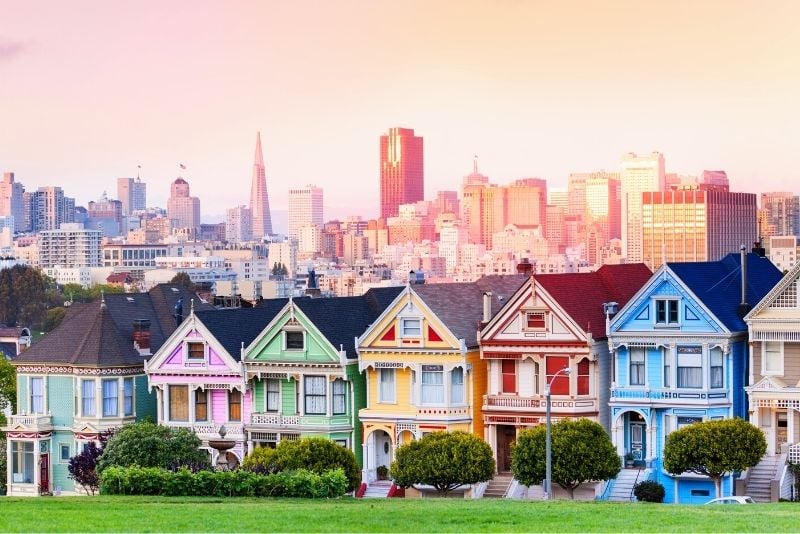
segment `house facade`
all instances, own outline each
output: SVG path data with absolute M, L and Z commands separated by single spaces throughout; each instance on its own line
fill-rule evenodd
M 749 421 L 764 431 L 767 442 L 767 460 L 771 459 L 774 466 L 771 474 L 780 476 L 786 462 L 800 463 L 800 300 L 797 281 L 800 277 L 800 264 L 788 272 L 772 290 L 745 317 L 749 335 L 749 359 L 747 383 Z M 787 496 L 778 494 L 773 497 Z
M 245 376 L 251 392 L 252 410 L 246 430 L 248 445 L 275 447 L 281 440 L 292 440 L 304 437 L 325 437 L 353 450 L 360 465 L 362 461 L 362 434 L 357 412 L 366 405 L 365 378 L 359 370 L 354 340 L 361 335 L 403 288 L 376 288 L 359 297 L 315 298 L 292 299 L 282 307 L 244 351 Z
M 477 334 L 481 321 L 489 319 L 524 281 L 525 276 L 487 276 L 473 283 L 418 285 L 408 285 L 357 340 L 359 369 L 366 374 L 366 407 L 360 410 L 359 416 L 363 429 L 364 465 L 362 481 L 369 483 L 377 480 L 377 467 L 390 465 L 398 446 L 431 432 L 463 430 L 483 437 L 482 397 L 486 389 L 486 368 L 480 357 Z
M 158 286 L 149 293 L 132 295 L 108 295 L 101 301 L 88 304 L 76 304 L 70 307 L 61 324 L 13 361 L 17 372 L 17 414 L 10 416 L 5 430 L 7 441 L 8 469 L 8 495 L 70 494 L 79 491 L 68 476 L 68 460 L 79 452 L 85 443 L 98 440 L 101 433 L 147 417 L 156 418 L 155 398 L 149 393 L 143 363 L 174 327 L 177 321 L 168 312 L 180 297 L 192 298 L 183 289 L 172 286 Z
M 760 301 L 777 283 L 782 274 L 766 259 L 753 253 L 729 255 L 716 262 L 665 263 L 610 322 L 608 338 L 612 359 L 612 382 L 609 402 L 611 435 L 620 456 L 633 455 L 635 467 L 645 470 L 641 477 L 659 481 L 666 489 L 665 503 L 703 503 L 714 496 L 714 485 L 709 478 L 693 474 L 671 475 L 663 469 L 663 453 L 666 437 L 671 431 L 699 421 L 748 416 L 745 389 L 748 372 L 748 346 L 747 327 L 742 318 L 751 305 Z M 733 493 L 733 477 L 727 477 L 723 484 L 723 495 Z
M 483 328 L 480 335 L 480 355 L 488 371 L 488 388 L 482 398 L 484 437 L 494 451 L 498 472 L 511 471 L 511 447 L 520 429 L 545 423 L 546 407 L 545 391 L 547 384 L 551 384 L 551 406 L 552 420 L 585 417 L 599 422 L 609 429 L 607 407 L 610 382 L 610 367 L 604 304 L 624 305 L 649 278 L 651 273 L 644 264 L 604 265 L 598 272 L 536 275 L 530 277 Z

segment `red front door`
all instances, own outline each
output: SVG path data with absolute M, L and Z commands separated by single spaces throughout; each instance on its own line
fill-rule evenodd
M 40 494 L 46 494 L 50 492 L 49 479 L 49 454 L 43 452 L 40 456 Z

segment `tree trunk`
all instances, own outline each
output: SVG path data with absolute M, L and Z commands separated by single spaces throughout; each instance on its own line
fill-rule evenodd
M 718 498 L 722 497 L 722 492 L 721 485 L 722 479 L 721 475 L 716 477 L 711 477 L 714 482 L 715 488 L 716 498 Z
M 570 486 L 565 488 L 568 494 L 570 500 L 574 500 L 574 487 Z

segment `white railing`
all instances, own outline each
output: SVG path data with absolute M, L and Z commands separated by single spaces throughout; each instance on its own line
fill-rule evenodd
M 13 415 L 9 417 L 7 426 L 12 428 L 14 427 L 21 426 L 27 428 L 33 428 L 52 427 L 52 417 L 48 415 L 33 414 L 35 415 Z
M 251 414 L 251 423 L 255 425 L 286 426 L 295 426 L 301 424 L 301 416 L 285 416 L 277 414 L 266 414 L 260 413 L 260 414 Z
M 672 403 L 685 404 L 726 404 L 730 402 L 728 390 L 722 389 L 670 389 L 660 388 L 654 389 L 646 388 L 640 389 L 624 387 L 616 387 L 611 389 L 611 400 L 634 400 L 644 402 L 662 401 L 667 400 Z
M 544 400 L 536 398 L 498 395 L 484 395 L 484 404 L 487 406 L 505 407 L 524 408 L 538 408 L 544 406 Z
M 223 424 L 217 423 L 184 423 L 168 422 L 164 425 L 176 428 L 187 428 L 191 430 L 199 436 L 206 437 L 219 437 L 219 432 Z M 226 438 L 239 437 L 244 437 L 243 425 L 235 423 L 224 423 L 226 431 Z
M 788 450 L 788 462 L 794 464 L 800 463 L 800 443 L 798 443 L 789 445 Z

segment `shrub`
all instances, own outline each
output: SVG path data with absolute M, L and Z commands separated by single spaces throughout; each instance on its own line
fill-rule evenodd
M 174 472 L 161 468 L 145 468 L 137 466 L 129 467 L 110 467 L 102 471 L 100 489 L 103 494 L 136 495 L 203 496 L 230 497 L 249 496 L 263 497 L 272 496 L 281 496 L 307 498 L 333 498 L 342 496 L 346 492 L 348 480 L 342 469 L 329 470 L 319 474 L 303 469 L 270 474 L 263 474 L 242 470 L 217 472 L 205 471 L 194 473 L 188 469 L 181 469 Z
M 662 503 L 665 496 L 665 489 L 663 485 L 655 481 L 650 480 L 646 480 L 636 484 L 633 489 L 634 494 L 639 501 L 658 503 Z
M 5 435 L 3 434 L 0 438 L 0 495 L 5 494 L 6 489 L 7 467 L 6 450 L 6 446 Z
M 98 461 L 102 453 L 102 448 L 97 446 L 96 442 L 93 441 L 86 444 L 80 453 L 70 458 L 67 466 L 69 477 L 82 487 L 87 494 L 95 495 L 99 488 L 99 477 L 96 469 Z
M 392 464 L 390 471 L 397 485 L 403 487 L 409 487 L 415 484 L 433 485 L 439 493 L 446 494 L 460 485 L 477 483 L 491 479 L 494 473 L 495 465 L 491 448 L 487 443 L 476 436 L 460 431 L 454 432 L 435 432 L 397 448 L 396 459 Z
M 281 441 L 275 449 L 270 449 L 261 447 L 253 450 L 245 459 L 243 466 L 252 471 L 262 473 L 273 473 L 279 471 L 307 470 L 320 475 L 329 470 L 338 468 L 342 470 L 348 480 L 347 491 L 353 491 L 359 486 L 361 472 L 353 452 L 349 449 L 341 446 L 329 439 L 318 437 L 309 437 L 291 441 Z
M 154 424 L 148 420 L 123 426 L 108 442 L 98 464 L 98 471 L 101 472 L 112 466 L 127 466 L 156 467 L 177 469 L 183 466 L 191 466 L 193 470 L 206 469 L 210 468 L 210 459 L 207 452 L 199 449 L 201 441 L 193 432 L 184 428 L 176 429 Z

